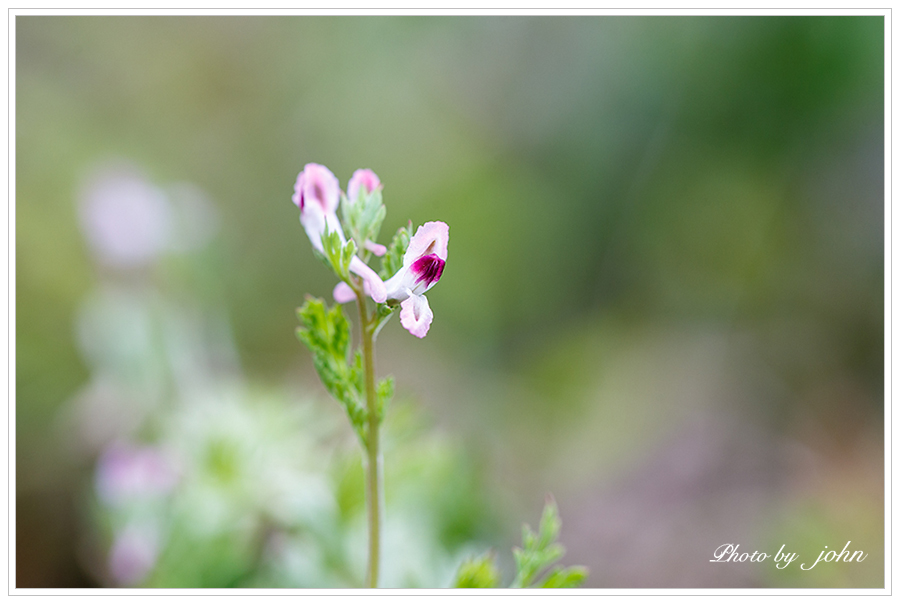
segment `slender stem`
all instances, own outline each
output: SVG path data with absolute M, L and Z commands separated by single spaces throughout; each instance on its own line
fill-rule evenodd
M 371 321 L 368 315 L 366 300 L 361 286 L 356 292 L 359 310 L 365 378 L 367 418 L 366 443 L 366 493 L 369 534 L 369 551 L 365 587 L 374 588 L 378 585 L 380 541 L 380 505 L 381 495 L 379 453 L 379 423 L 375 382 L 374 359 L 374 336 Z

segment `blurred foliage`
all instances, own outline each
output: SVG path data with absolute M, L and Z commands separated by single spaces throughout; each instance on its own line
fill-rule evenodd
M 538 534 L 534 533 L 527 524 L 523 526 L 523 548 L 512 548 L 516 564 L 516 574 L 510 587 L 517 588 L 569 588 L 581 586 L 587 576 L 587 569 L 583 567 L 550 567 L 562 557 L 565 551 L 562 545 L 556 542 L 561 525 L 556 505 L 552 498 L 548 498 L 541 518 Z M 457 571 L 454 587 L 463 588 L 499 588 L 500 574 L 494 562 L 492 553 L 488 553 L 479 557 L 466 560 Z
M 436 317 L 428 339 L 411 345 L 402 330 L 383 330 L 378 372 L 397 375 L 398 395 L 421 399 L 444 431 L 466 435 L 465 447 L 486 472 L 508 511 L 492 528 L 510 533 L 543 491 L 556 493 L 573 534 L 600 551 L 589 512 L 567 507 L 598 505 L 592 490 L 633 469 L 692 414 L 736 416 L 759 430 L 763 443 L 789 441 L 817 460 L 810 492 L 764 484 L 765 518 L 782 520 L 762 531 L 776 542 L 796 533 L 812 553 L 850 539 L 868 552 L 883 547 L 883 479 L 876 478 L 843 507 L 819 505 L 880 462 L 884 397 L 884 18 L 877 17 L 310 17 L 16 16 L 16 453 L 22 583 L 69 585 L 78 581 L 75 532 L 52 527 L 78 520 L 71 504 L 100 449 L 71 456 L 68 417 L 78 400 L 114 400 L 134 414 L 108 413 L 122 426 L 147 426 L 175 400 L 172 383 L 190 384 L 189 355 L 172 360 L 159 332 L 216 341 L 233 332 L 234 350 L 213 354 L 211 380 L 237 375 L 276 391 L 296 382 L 313 383 L 311 364 L 295 340 L 293 311 L 307 294 L 330 296 L 334 278 L 311 255 L 289 195 L 298 171 L 310 160 L 329 165 L 343 183 L 359 165 L 377 171 L 391 198 L 385 231 L 438 218 L 453 226 L 452 259 L 429 301 Z M 217 213 L 218 237 L 189 253 L 162 255 L 153 265 L 125 276 L 97 262 L 79 227 L 79 202 L 96 167 L 126 158 L 153 183 L 189 183 L 207 194 Z M 447 463 L 428 509 L 444 518 L 437 531 L 446 548 L 487 532 L 477 504 L 456 492 L 472 477 L 435 452 L 404 463 Z M 128 345 L 99 359 L 76 331 L 96 323 Z M 802 578 L 814 586 L 881 586 L 878 574 L 845 575 L 833 569 Z M 254 555 L 251 540 L 221 561 L 229 576 L 194 578 L 197 582 L 236 581 Z M 734 575 L 729 586 L 797 585 L 786 573 L 763 578 Z M 162 558 L 173 570 L 197 543 L 185 541 Z M 562 539 L 594 572 L 600 565 L 564 533 Z M 800 527 L 818 524 L 835 528 L 827 543 Z M 190 331 L 198 315 L 229 329 Z M 295 569 L 309 563 L 309 551 L 292 544 Z M 600 570 L 589 579 L 615 588 L 617 578 Z M 157 443 L 158 434 L 136 431 L 134 440 Z M 352 479 L 340 475 L 336 493 L 352 490 Z M 47 569 L 48 550 L 69 552 Z M 356 509 L 352 493 L 337 506 Z M 706 578 L 680 569 L 671 576 Z M 669 577 L 661 565 L 650 580 Z
M 360 587 L 363 567 L 356 550 L 365 551 L 364 493 L 360 458 L 352 444 L 345 441 L 333 452 L 335 417 L 316 410 L 312 405 L 291 403 L 277 393 L 247 391 L 191 403 L 160 418 L 167 425 L 154 442 L 143 446 L 166 452 L 176 461 L 178 484 L 154 497 L 143 491 L 123 500 L 92 496 L 92 518 L 98 529 L 85 556 L 98 580 L 107 585 L 158 587 Z M 417 430 L 392 440 L 387 477 L 391 489 L 403 492 L 402 501 L 390 496 L 385 537 L 392 546 L 383 585 L 397 587 L 446 585 L 454 564 L 474 541 L 491 535 L 489 513 L 467 461 L 450 443 L 436 441 Z M 144 530 L 148 559 L 141 559 L 139 545 L 124 543 L 135 530 Z M 464 527 L 453 514 L 442 515 L 440 511 L 463 501 L 467 514 Z M 413 468 L 403 461 L 408 458 L 421 459 Z M 416 510 L 410 518 L 399 510 Z M 110 470 L 101 464 L 99 475 Z
M 578 587 L 587 576 L 587 569 L 583 567 L 562 568 L 558 566 L 551 569 L 549 568 L 564 555 L 565 548 L 557 542 L 561 525 L 555 501 L 548 497 L 540 522 L 538 533 L 533 532 L 527 524 L 523 526 L 522 548 L 514 548 L 513 552 L 516 561 L 517 571 L 511 587 L 540 587 L 545 588 Z M 544 577 L 540 575 L 549 570 Z
M 452 587 L 459 588 L 495 588 L 500 587 L 500 573 L 495 564 L 491 552 L 481 556 L 464 561 L 458 570 L 456 578 Z

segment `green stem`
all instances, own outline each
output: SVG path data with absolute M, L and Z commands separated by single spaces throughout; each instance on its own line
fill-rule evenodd
M 374 359 L 374 335 L 363 290 L 360 286 L 356 291 L 360 320 L 360 328 L 362 341 L 365 378 L 367 418 L 366 443 L 366 493 L 369 534 L 369 551 L 365 586 L 371 588 L 377 587 L 379 570 L 380 514 L 381 489 L 379 455 L 379 423 L 375 382 Z

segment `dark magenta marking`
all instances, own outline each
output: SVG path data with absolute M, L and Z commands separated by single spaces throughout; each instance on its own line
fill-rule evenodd
M 416 283 L 424 282 L 426 288 L 440 279 L 445 263 L 446 262 L 435 254 L 430 254 L 416 259 L 411 268 L 416 277 Z

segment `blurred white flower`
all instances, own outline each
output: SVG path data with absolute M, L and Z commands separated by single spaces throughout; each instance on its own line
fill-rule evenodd
M 178 478 L 174 465 L 162 451 L 155 447 L 139 447 L 123 443 L 115 443 L 106 449 L 99 460 L 95 477 L 95 484 L 98 495 L 105 503 L 115 506 L 130 501 L 161 496 L 170 493 L 177 482 Z
M 117 535 L 110 551 L 108 563 L 110 575 L 115 583 L 121 586 L 130 587 L 140 584 L 154 567 L 159 553 L 159 538 L 158 531 L 155 527 L 145 524 L 127 526 Z
M 264 516 L 289 525 L 325 522 L 336 514 L 336 503 L 322 462 L 326 457 L 310 424 L 317 422 L 308 405 L 283 405 L 280 399 L 247 391 L 239 386 L 223 386 L 187 401 L 172 417 L 163 435 L 167 443 L 175 449 L 183 461 L 184 485 L 179 498 L 179 505 L 190 518 L 191 527 L 198 533 L 214 533 L 252 526 Z
M 218 229 L 219 217 L 215 206 L 203 190 L 191 183 L 179 183 L 163 188 L 158 187 L 145 178 L 137 168 L 126 163 L 118 166 L 98 169 L 88 180 L 80 195 L 79 208 L 81 227 L 86 238 L 100 263 L 111 267 L 129 269 L 150 264 L 167 251 L 181 253 L 201 248 L 206 245 Z
M 103 169 L 89 179 L 80 196 L 79 210 L 81 226 L 88 242 L 101 264 L 119 268 L 136 268 L 152 262 L 168 245 L 172 224 L 172 212 L 169 200 L 163 191 L 150 183 L 134 168 L 124 167 Z

